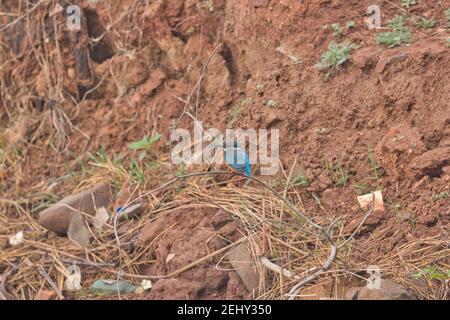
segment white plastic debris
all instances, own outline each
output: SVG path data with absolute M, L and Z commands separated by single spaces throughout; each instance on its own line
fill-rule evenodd
M 150 290 L 152 287 L 152 281 L 150 280 L 142 280 L 141 285 L 142 288 L 146 291 Z
M 76 291 L 81 289 L 81 272 L 80 268 L 76 265 L 72 265 L 67 268 L 67 270 L 69 274 L 65 281 L 65 290 L 72 291 Z
M 23 231 L 21 231 L 19 232 L 13 236 L 9 238 L 9 244 L 12 246 L 16 246 L 22 244 L 24 240 L 24 236 Z
M 101 230 L 107 221 L 109 220 L 110 216 L 107 210 L 103 207 L 102 207 L 97 210 L 96 214 L 92 219 L 92 223 L 95 229 L 100 230 Z

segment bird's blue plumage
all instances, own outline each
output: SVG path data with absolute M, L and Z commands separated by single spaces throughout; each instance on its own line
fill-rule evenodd
M 227 164 L 237 171 L 240 172 L 244 173 L 247 177 L 250 177 L 251 173 L 251 169 L 250 162 L 249 158 L 245 151 L 237 145 L 233 146 L 235 147 L 228 147 L 228 145 L 225 149 L 225 160 Z

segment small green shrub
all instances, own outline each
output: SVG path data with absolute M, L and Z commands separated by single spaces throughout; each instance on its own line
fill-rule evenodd
M 347 29 L 354 29 L 356 27 L 356 23 L 353 21 L 348 21 L 346 24 Z
M 322 69 L 328 69 L 326 76 L 328 78 L 332 76 L 340 67 L 343 64 L 347 61 L 352 50 L 358 47 L 354 44 L 347 41 L 340 44 L 333 41 L 330 44 L 327 51 L 321 55 L 321 60 L 316 66 L 317 68 Z
M 292 181 L 292 183 L 294 186 L 309 187 L 310 185 L 309 179 L 305 176 L 302 174 L 300 173 L 294 177 Z
M 266 103 L 267 106 L 273 108 L 279 107 L 277 106 L 279 105 L 278 101 L 277 101 L 273 99 L 268 99 Z
M 377 35 L 377 39 L 378 43 L 387 45 L 391 48 L 398 46 L 402 44 L 411 42 L 411 33 L 409 29 L 405 25 L 405 16 L 397 16 L 388 22 L 388 26 L 394 30 L 390 32 L 383 32 Z
M 336 37 L 340 36 L 342 34 L 343 28 L 339 23 L 335 23 L 331 25 L 331 26 L 334 31 L 333 36 Z
M 431 19 L 429 20 L 423 17 L 421 17 L 418 22 L 419 27 L 423 29 L 429 29 L 433 28 L 436 24 L 436 21 L 433 19 Z
M 421 270 L 413 275 L 414 278 L 418 279 L 423 278 L 427 278 L 435 280 L 439 280 L 444 281 L 450 278 L 450 269 L 444 270 L 440 270 L 436 267 L 434 266 L 430 266 Z
M 398 15 L 391 19 L 392 20 L 388 21 L 388 25 L 391 29 L 396 30 L 404 30 L 408 28 L 405 26 L 406 22 L 406 17 L 404 16 Z
M 409 8 L 417 4 L 417 1 L 415 0 L 402 0 L 402 4 L 404 7 Z
M 159 133 L 157 133 L 151 137 L 150 138 L 146 135 L 140 140 L 129 144 L 128 147 L 133 150 L 141 150 L 141 152 L 139 155 L 139 160 L 143 160 L 154 144 L 160 140 L 161 136 Z
M 436 201 L 440 201 L 440 200 L 449 198 L 449 193 L 447 192 L 442 192 L 438 194 L 435 194 L 432 198 L 432 200 L 436 202 Z
M 326 165 L 325 169 L 327 170 L 328 174 L 331 178 L 336 187 L 344 187 L 346 186 L 349 179 L 349 176 L 347 172 L 340 162 L 338 161 L 339 162 L 332 164 L 334 163 L 327 162 Z

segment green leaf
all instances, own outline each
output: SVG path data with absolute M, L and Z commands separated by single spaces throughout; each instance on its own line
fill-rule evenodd
M 154 144 L 160 140 L 161 136 L 159 133 L 157 133 L 150 138 L 146 135 L 144 136 L 142 140 L 136 141 L 132 143 L 129 144 L 129 148 L 133 150 L 150 150 L 150 149 Z
M 423 269 L 413 275 L 416 279 L 422 278 L 423 277 L 427 277 L 431 279 L 440 280 L 447 280 L 450 276 L 450 270 L 447 270 L 447 272 L 442 272 L 438 270 L 435 266 L 431 266 Z
M 149 143 L 149 147 L 150 147 L 154 144 L 160 140 L 161 136 L 159 133 L 156 133 L 156 134 L 152 136 L 148 142 Z
M 148 136 L 144 136 L 144 138 L 142 140 L 136 141 L 130 144 L 129 143 L 129 148 L 133 150 L 146 149 L 146 148 L 148 144 L 149 140 Z

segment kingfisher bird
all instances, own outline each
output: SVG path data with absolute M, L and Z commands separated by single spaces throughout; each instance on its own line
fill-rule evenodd
M 224 150 L 225 154 L 225 162 L 229 165 L 235 170 L 239 172 L 244 173 L 249 178 L 251 174 L 251 169 L 250 162 L 249 158 L 246 152 L 241 148 L 237 142 L 234 142 L 234 147 L 227 146 Z

